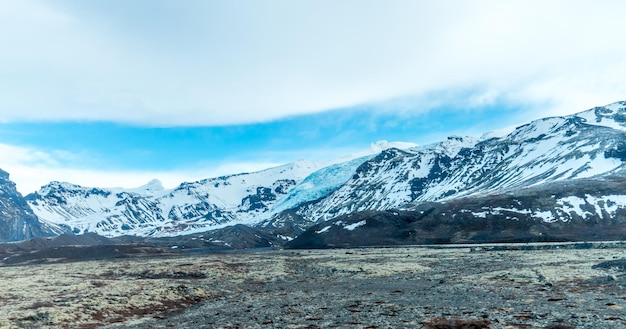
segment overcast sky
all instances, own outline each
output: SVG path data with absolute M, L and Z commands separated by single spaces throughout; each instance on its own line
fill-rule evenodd
M 68 0 L 0 0 L 0 168 L 7 170 L 25 194 L 54 179 L 86 185 L 133 185 L 156 176 L 171 185 L 237 170 L 253 170 L 305 157 L 320 159 L 358 150 L 379 139 L 402 140 L 423 144 L 450 134 L 474 134 L 544 116 L 569 114 L 626 98 L 625 1 L 444 1 L 370 1 L 364 0 L 264 1 L 118 0 L 96 1 Z

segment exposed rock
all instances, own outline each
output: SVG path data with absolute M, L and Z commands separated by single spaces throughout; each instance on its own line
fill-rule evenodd
M 626 259 L 618 259 L 616 260 L 606 261 L 593 266 L 592 268 L 597 269 L 610 269 L 617 270 L 622 272 L 626 272 Z
M 42 225 L 20 193 L 16 190 L 15 183 L 10 180 L 8 173 L 0 169 L 0 242 L 24 240 L 40 236 L 51 236 L 63 230 L 53 230 L 49 227 Z

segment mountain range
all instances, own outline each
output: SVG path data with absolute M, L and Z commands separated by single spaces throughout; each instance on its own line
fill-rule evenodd
M 240 224 L 251 226 L 269 218 L 280 211 L 323 196 L 342 184 L 356 167 L 382 150 L 398 146 L 415 146 L 408 143 L 390 143 L 383 141 L 371 145 L 370 150 L 325 162 L 300 161 L 252 173 L 244 173 L 183 183 L 173 189 L 164 189 L 159 180 L 153 180 L 146 185 L 135 189 L 119 189 L 86 187 L 62 182 L 51 182 L 36 192 L 26 196 L 29 205 L 41 220 L 59 231 L 77 234 L 92 232 L 109 237 L 125 235 L 164 237 L 205 231 Z M 314 180 L 321 175 L 325 176 L 322 181 Z
M 568 116 L 545 118 L 504 131 L 486 134 L 479 138 L 453 136 L 439 143 L 423 146 L 407 143 L 377 143 L 370 151 L 326 162 L 301 161 L 253 173 L 245 173 L 184 183 L 173 189 L 166 189 L 156 180 L 136 189 L 119 189 L 84 187 L 68 183 L 52 182 L 22 199 L 3 171 L 1 203 L 3 209 L 21 209 L 19 213 L 3 211 L 3 224 L 14 229 L 0 238 L 8 241 L 64 233 L 81 234 L 90 232 L 109 237 L 128 235 L 144 237 L 174 237 L 224 229 L 236 225 L 275 237 L 295 247 L 324 247 L 377 244 L 452 243 L 464 242 L 617 239 L 626 238 L 622 223 L 626 218 L 626 102 L 618 102 Z

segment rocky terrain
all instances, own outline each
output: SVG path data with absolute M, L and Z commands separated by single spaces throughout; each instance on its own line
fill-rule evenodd
M 127 257 L 75 262 L 60 259 L 37 264 L 2 266 L 0 286 L 0 328 L 357 328 L 626 328 L 626 260 L 622 243 L 596 243 L 592 244 L 542 244 L 454 246 L 431 248 L 415 247 L 317 250 L 275 250 L 256 252 L 227 252 L 207 254 L 134 254 Z

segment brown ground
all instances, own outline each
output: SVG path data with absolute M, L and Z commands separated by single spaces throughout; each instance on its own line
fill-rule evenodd
M 599 263 L 626 258 L 623 248 L 573 250 L 569 249 L 490 251 L 486 249 L 465 247 L 441 249 L 403 247 L 385 248 L 246 252 L 194 255 L 170 255 L 62 263 L 48 263 L 0 267 L 0 328 L 325 328 L 626 328 L 626 272 L 618 263 L 592 268 Z

